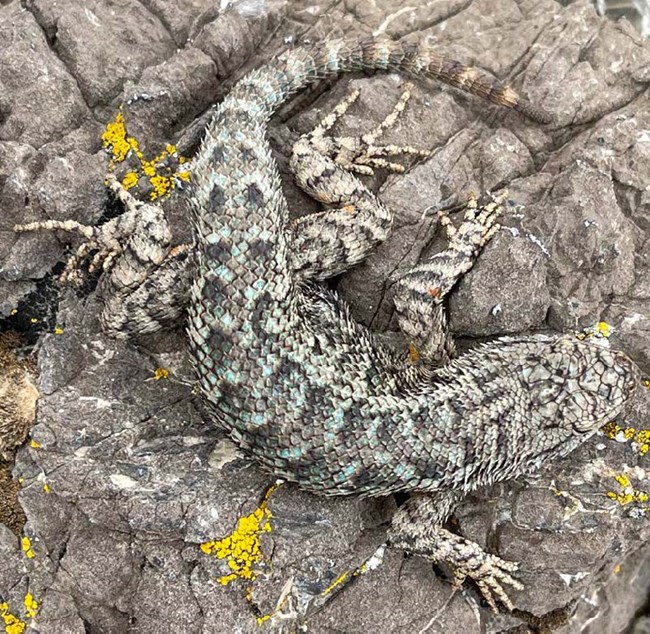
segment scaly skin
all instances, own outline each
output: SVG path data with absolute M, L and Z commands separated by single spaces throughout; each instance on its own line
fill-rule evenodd
M 442 215 L 449 241 L 447 249 L 403 275 L 394 286 L 398 321 L 410 343 L 410 356 L 403 357 L 379 344 L 368 330 L 355 323 L 337 295 L 315 284 L 360 262 L 389 233 L 393 214 L 348 170 L 369 174 L 375 166 L 402 169 L 384 158 L 401 152 L 423 156 L 425 151 L 376 145 L 377 137 L 391 124 L 408 99 L 406 92 L 384 123 L 360 140 L 328 138 L 325 133 L 356 98 L 351 94 L 315 131 L 295 144 L 291 165 L 300 186 L 330 208 L 290 223 L 278 173 L 265 135 L 268 119 L 286 99 L 320 79 L 358 70 L 398 71 L 415 78 L 435 78 L 543 122 L 549 117 L 517 96 L 512 90 L 429 50 L 397 43 L 368 41 L 355 43 L 331 42 L 313 50 L 295 49 L 242 79 L 218 108 L 192 166 L 191 206 L 197 244 L 169 250 L 170 235 L 157 205 L 140 206 L 112 176 L 108 183 L 127 205 L 128 213 L 98 229 L 58 221 L 22 226 L 17 230 L 62 229 L 80 232 L 89 240 L 80 254 L 96 248 L 106 271 L 100 289 L 108 300 L 102 322 L 120 337 L 129 331 L 152 332 L 181 313 L 189 277 L 193 278 L 188 307 L 190 345 L 201 391 L 210 404 L 217 424 L 266 469 L 311 491 L 333 495 L 384 495 L 401 490 L 416 493 L 396 514 L 390 533 L 391 544 L 454 567 L 457 585 L 472 577 L 494 610 L 496 598 L 513 608 L 501 584 L 522 587 L 510 574 L 517 566 L 440 527 L 464 493 L 538 468 L 544 461 L 571 451 L 622 410 L 638 382 L 637 369 L 623 354 L 566 336 L 505 337 L 479 347 L 457 359 L 444 316 L 443 299 L 496 232 L 505 195 L 471 200 L 458 230 Z M 79 258 L 73 258 L 67 271 L 75 270 Z
M 625 357 L 568 338 L 538 337 L 498 341 L 476 350 L 427 378 L 418 375 L 405 386 L 394 375 L 399 362 L 364 329 L 352 322 L 333 295 L 296 283 L 289 262 L 288 215 L 277 170 L 264 134 L 267 120 L 281 102 L 318 78 L 350 70 L 389 68 L 420 76 L 439 76 L 443 64 L 428 52 L 404 51 L 399 44 L 365 44 L 350 48 L 338 42 L 311 53 L 298 48 L 241 80 L 217 110 L 195 162 L 191 201 L 198 241 L 198 273 L 191 291 L 189 331 L 192 351 L 202 391 L 233 438 L 275 474 L 298 483 L 306 489 L 333 494 L 385 494 L 396 490 L 435 491 L 460 487 L 465 491 L 535 468 L 545 458 L 566 452 L 621 410 L 636 376 Z M 453 64 L 443 77 L 459 86 L 469 71 Z M 493 87 L 477 91 L 501 103 L 510 91 Z
M 241 80 L 217 110 L 194 164 L 195 175 L 191 203 L 196 226 L 198 271 L 191 290 L 188 332 L 201 390 L 214 409 L 218 423 L 269 471 L 314 492 L 329 494 L 384 495 L 395 491 L 428 492 L 435 498 L 415 497 L 395 515 L 389 539 L 396 546 L 452 566 L 457 586 L 472 577 L 494 611 L 497 597 L 510 609 L 514 607 L 503 586 L 523 587 L 511 574 L 518 568 L 441 527 L 459 494 L 535 469 L 545 460 L 569 452 L 620 412 L 638 382 L 635 368 L 625 356 L 565 337 L 539 336 L 501 339 L 473 351 L 439 370 L 432 370 L 432 362 L 446 360 L 455 352 L 445 327 L 442 299 L 493 234 L 502 199 L 475 204 L 457 232 L 448 221 L 449 249 L 404 276 L 397 285 L 396 302 L 400 324 L 410 340 L 415 368 L 381 347 L 365 329 L 354 323 L 336 295 L 311 287 L 305 280 L 324 278 L 360 261 L 390 230 L 391 214 L 350 174 L 342 171 L 335 152 L 324 158 L 307 138 L 295 148 L 291 166 L 301 187 L 333 208 L 302 222 L 301 230 L 292 233 L 277 171 L 265 135 L 265 125 L 275 109 L 292 94 L 320 77 L 363 68 L 400 70 L 413 76 L 436 77 L 467 89 L 470 76 L 472 91 L 504 105 L 513 92 L 477 79 L 476 73 L 411 48 L 404 50 L 397 44 L 368 43 L 351 48 L 337 42 L 312 52 L 295 50 Z M 513 96 L 510 105 L 540 120 L 545 117 Z M 297 244 L 307 260 L 296 265 L 290 249 Z

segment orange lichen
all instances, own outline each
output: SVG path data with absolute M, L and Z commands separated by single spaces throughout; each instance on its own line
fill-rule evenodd
M 409 343 L 408 346 L 408 350 L 409 360 L 412 364 L 416 364 L 419 360 L 420 358 L 420 354 L 416 347 L 411 343 Z

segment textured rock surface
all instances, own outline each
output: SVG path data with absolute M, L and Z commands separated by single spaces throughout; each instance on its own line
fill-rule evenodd
M 366 263 L 336 282 L 358 319 L 389 335 L 395 330 L 389 286 L 396 272 L 439 248 L 434 210 L 461 202 L 469 192 L 508 185 L 514 203 L 500 233 L 451 299 L 451 325 L 460 336 L 477 337 L 550 328 L 569 332 L 604 318 L 618 328 L 614 342 L 650 370 L 650 199 L 646 187 L 650 164 L 650 48 L 629 25 L 601 20 L 586 1 L 563 9 L 553 1 L 446 1 L 406 7 L 394 0 L 280 4 L 246 1 L 220 13 L 211 2 L 95 0 L 83 11 L 78 3 L 30 1 L 25 11 L 16 0 L 0 7 L 0 308 L 9 325 L 41 318 L 39 294 L 19 303 L 64 254 L 56 236 L 14 236 L 12 224 L 47 217 L 96 222 L 107 207 L 101 180 L 109 162 L 99 138 L 121 102 L 128 129 L 149 159 L 180 138 L 190 150 L 201 125 L 191 123 L 241 75 L 287 45 L 334 35 L 378 33 L 425 40 L 506 80 L 552 112 L 556 123 L 543 128 L 437 85 L 416 86 L 408 108 L 387 139 L 433 150 L 433 156 L 402 175 L 377 175 L 373 182 L 396 215 L 393 234 Z M 124 631 L 163 632 L 259 631 L 241 582 L 224 587 L 217 580 L 229 568 L 200 550 L 199 543 L 227 536 L 258 504 L 270 479 L 242 458 L 223 464 L 220 436 L 206 425 L 192 394 L 181 330 L 126 345 L 106 339 L 98 330 L 96 297 L 65 292 L 56 322 L 64 333 L 44 335 L 38 350 L 41 398 L 33 437 L 41 446 L 20 449 L 13 473 L 22 480 L 20 500 L 27 518 L 23 543 L 0 524 L 0 598 L 20 617 L 28 592 L 41 604 L 33 627 L 44 632 Z M 310 620 L 310 631 L 504 631 L 620 632 L 639 616 L 635 632 L 647 627 L 650 526 L 643 503 L 620 504 L 621 473 L 637 491 L 650 489 L 648 459 L 633 446 L 600 437 L 540 474 L 475 496 L 457 511 L 460 530 L 507 558 L 521 561 L 526 591 L 512 595 L 520 612 L 496 617 L 477 607 L 473 589 L 451 597 L 450 585 L 425 562 L 390 550 L 378 570 L 365 575 Z M 261 537 L 267 560 L 252 590 L 262 614 L 272 611 L 289 577 L 305 595 L 325 590 L 340 573 L 363 562 L 380 543 L 394 502 L 318 498 L 286 486 L 271 496 L 272 530 Z M 290 205 L 297 214 L 315 210 L 315 204 L 295 189 L 286 170 L 286 148 L 354 85 L 363 89 L 361 99 L 338 129 L 353 133 L 367 130 L 388 112 L 401 90 L 401 79 L 379 77 L 344 80 L 301 97 L 278 117 L 272 126 Z M 648 427 L 647 398 L 621 425 Z M 188 229 L 179 197 L 166 201 L 182 234 Z M 169 379 L 154 379 L 159 366 L 170 369 Z

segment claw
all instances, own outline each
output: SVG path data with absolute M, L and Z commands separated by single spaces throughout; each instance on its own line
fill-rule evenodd
M 398 146 L 393 144 L 377 145 L 376 141 L 386 130 L 393 126 L 404 109 L 410 97 L 412 84 L 407 84 L 403 93 L 387 117 L 370 132 L 358 138 L 352 137 L 332 137 L 324 135 L 359 97 L 359 90 L 355 90 L 338 103 L 332 112 L 324 118 L 314 130 L 303 138 L 320 153 L 331 158 L 345 170 L 364 175 L 372 175 L 375 168 L 382 168 L 395 173 L 403 173 L 405 169 L 404 165 L 385 159 L 389 156 L 407 155 L 423 158 L 429 157 L 431 152 L 408 146 Z
M 101 269 L 105 271 L 110 270 L 116 258 L 124 251 L 119 241 L 113 234 L 113 227 L 121 220 L 115 219 L 100 227 L 94 227 L 71 220 L 62 221 L 52 220 L 15 225 L 13 230 L 20 233 L 38 231 L 62 231 L 79 235 L 85 240 L 69 258 L 59 278 L 60 283 L 78 286 L 82 284 L 84 278 L 82 263 L 91 253 L 95 252 L 86 269 L 89 274 Z M 142 204 L 133 197 L 116 178 L 114 174 L 109 174 L 106 179 L 106 185 L 113 192 L 129 211 L 135 214 Z
M 497 221 L 503 210 L 503 203 L 507 198 L 507 190 L 496 196 L 489 194 L 478 199 L 473 196 L 469 199 L 460 228 L 451 230 L 445 226 L 449 240 L 449 248 L 464 252 L 474 252 L 486 245 L 500 228 Z M 449 221 L 445 220 L 443 224 Z
M 389 536 L 391 545 L 407 550 L 437 563 L 449 566 L 453 574 L 453 587 L 458 590 L 468 578 L 474 581 L 485 599 L 493 611 L 497 612 L 497 599 L 509 610 L 513 610 L 514 606 L 504 588 L 506 586 L 521 590 L 524 586 L 511 575 L 518 570 L 519 566 L 517 562 L 508 561 L 487 552 L 478 544 L 461 536 L 451 532 L 432 522 L 439 521 L 439 508 L 442 502 L 422 496 L 410 499 L 394 516 Z
M 503 587 L 503 583 L 519 590 L 524 590 L 524 585 L 508 573 L 518 571 L 519 563 L 505 560 L 487 553 L 479 549 L 473 556 L 462 562 L 454 562 L 454 580 L 453 584 L 454 588 L 459 589 L 467 578 L 473 579 L 484 598 L 494 613 L 499 613 L 495 597 L 510 611 L 514 610 L 514 605 Z

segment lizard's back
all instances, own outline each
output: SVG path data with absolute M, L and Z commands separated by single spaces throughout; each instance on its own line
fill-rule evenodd
M 505 88 L 488 90 L 463 67 L 449 67 L 430 52 L 392 44 L 363 44 L 350 48 L 336 42 L 313 53 L 295 50 L 243 79 L 218 109 L 194 165 L 195 178 L 192 199 L 198 246 L 198 275 L 192 287 L 189 334 L 201 389 L 217 411 L 220 424 L 268 469 L 309 489 L 333 493 L 379 494 L 397 490 L 469 489 L 538 466 L 544 457 L 570 450 L 624 403 L 636 375 L 625 357 L 565 338 L 541 337 L 497 342 L 475 351 L 437 372 L 419 372 L 379 345 L 367 331 L 354 323 L 334 295 L 316 291 L 293 277 L 289 260 L 288 213 L 277 170 L 265 137 L 265 126 L 274 109 L 296 91 L 323 76 L 362 68 L 399 69 L 415 75 L 440 77 L 461 88 L 478 81 L 476 92 L 499 103 L 515 98 Z M 609 394 L 600 393 L 603 375 L 612 385 Z M 518 108 L 533 115 L 537 112 L 523 101 Z M 575 403 L 573 385 L 583 396 Z

